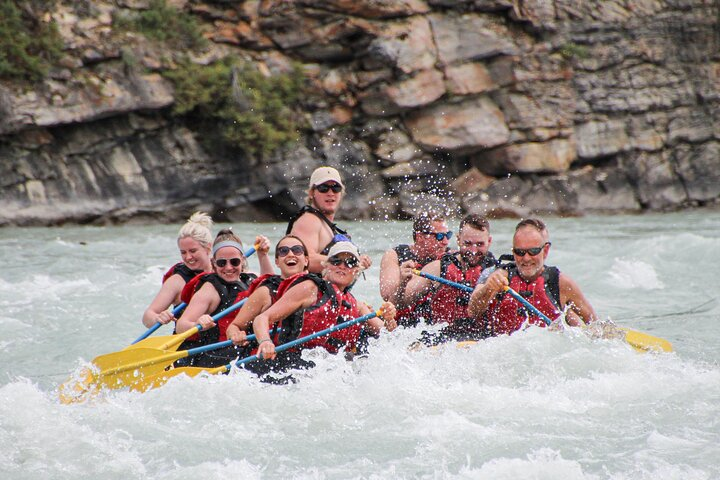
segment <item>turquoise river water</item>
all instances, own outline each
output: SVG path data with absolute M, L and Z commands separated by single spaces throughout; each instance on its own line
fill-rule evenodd
M 0 229 L 0 255 L 6 260 L 0 275 L 0 465 L 3 479 L 128 479 L 241 479 L 278 478 L 323 479 L 457 478 L 470 479 L 720 479 L 720 299 L 719 282 L 720 212 L 695 211 L 671 214 L 550 219 L 552 249 L 549 261 L 577 280 L 602 318 L 672 341 L 675 351 L 669 354 L 639 354 L 622 341 L 591 339 L 581 333 L 531 328 L 510 337 L 489 339 L 464 350 L 450 345 L 436 350 L 408 351 L 419 331 L 406 330 L 383 336 L 371 345 L 369 357 L 353 361 L 315 353 L 316 369 L 298 374 L 300 382 L 287 386 L 264 385 L 242 369 L 225 376 L 191 379 L 180 376 L 161 388 L 143 394 L 121 390 L 109 391 L 86 403 L 65 405 L 58 401 L 57 386 L 97 355 L 122 349 L 142 332 L 141 313 L 159 288 L 161 274 L 179 258 L 174 241 L 179 225 Z M 409 222 L 351 222 L 345 224 L 375 263 L 355 288 L 356 297 L 377 305 L 380 255 L 388 246 L 409 241 Z M 497 254 L 508 252 L 514 220 L 492 221 L 493 251 Z M 284 230 L 283 224 L 235 224 L 246 243 L 258 231 L 277 241 Z

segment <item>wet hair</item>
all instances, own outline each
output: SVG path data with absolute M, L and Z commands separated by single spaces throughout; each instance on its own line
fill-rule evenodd
M 446 220 L 444 216 L 439 214 L 435 214 L 431 212 L 422 212 L 413 218 L 413 239 L 415 239 L 418 233 L 431 233 L 432 223 L 437 222 L 445 221 Z
M 211 228 L 213 224 L 212 218 L 207 213 L 201 212 L 194 212 L 187 221 L 181 228 L 178 234 L 178 240 L 185 238 L 192 238 L 202 245 L 204 247 L 209 248 L 212 242 L 212 237 Z
M 275 247 L 275 255 L 274 255 L 277 260 L 278 256 L 277 250 L 283 240 L 290 238 L 297 240 L 302 246 L 304 251 L 304 255 L 309 257 L 307 248 L 304 242 L 301 238 L 297 236 L 292 234 L 288 234 L 288 235 L 283 236 L 277 243 Z
M 459 228 L 460 233 L 466 225 L 468 225 L 476 229 L 481 231 L 485 230 L 489 232 L 489 223 L 487 219 L 477 214 L 469 214 L 462 219 Z
M 549 233 L 546 224 L 542 220 L 535 218 L 529 218 L 521 220 L 516 226 L 515 231 L 516 232 L 523 228 L 528 227 L 533 228 L 539 232 L 546 241 L 549 237 Z

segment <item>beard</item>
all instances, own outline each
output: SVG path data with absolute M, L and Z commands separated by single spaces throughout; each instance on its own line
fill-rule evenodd
M 472 267 L 476 266 L 482 263 L 485 257 L 486 253 L 477 252 L 479 253 L 465 252 L 461 251 L 460 253 L 461 257 L 466 264 Z

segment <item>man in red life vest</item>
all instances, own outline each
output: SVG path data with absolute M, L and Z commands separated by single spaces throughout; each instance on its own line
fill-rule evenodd
M 444 217 L 423 212 L 414 218 L 413 225 L 413 245 L 401 244 L 385 252 L 381 260 L 380 273 L 380 291 L 382 299 L 396 304 L 401 302 L 403 293 L 410 278 L 401 276 L 401 267 L 403 266 L 415 269 L 421 269 L 427 264 L 438 259 L 446 252 L 452 233 L 448 228 Z M 422 315 L 422 305 L 426 303 L 421 301 L 403 309 L 397 310 L 396 319 L 398 324 L 408 326 L 417 324 L 419 320 L 416 313 Z
M 430 312 L 425 321 L 430 324 L 448 324 L 448 328 L 442 331 L 439 337 L 433 339 L 432 344 L 453 339 L 462 340 L 480 338 L 482 334 L 477 327 L 475 320 L 468 315 L 469 293 L 458 288 L 439 284 L 421 276 L 414 276 L 412 267 L 403 266 L 400 271 L 403 277 L 410 278 L 404 292 L 402 306 L 413 305 L 427 295 L 431 295 Z M 483 270 L 497 265 L 496 259 L 489 251 L 492 239 L 489 233 L 489 224 L 486 219 L 478 215 L 471 214 L 466 216 L 460 223 L 458 238 L 459 251 L 447 252 L 441 258 L 426 265 L 421 271 L 472 287 L 476 285 Z
M 485 331 L 492 335 L 509 334 L 519 329 L 526 322 L 544 326 L 544 322 L 509 294 L 503 292 L 504 287 L 508 286 L 517 292 L 553 321 L 566 311 L 566 321 L 571 325 L 578 325 L 582 320 L 586 323 L 596 320 L 597 315 L 577 284 L 569 277 L 561 272 L 555 267 L 544 265 L 550 249 L 549 233 L 544 223 L 537 219 L 525 219 L 518 223 L 513 238 L 513 250 L 514 263 L 496 270 L 482 283 L 478 285 L 472 293 L 468 309 L 470 315 L 484 325 Z

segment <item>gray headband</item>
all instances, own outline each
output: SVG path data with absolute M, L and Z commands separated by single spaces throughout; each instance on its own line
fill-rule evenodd
M 244 256 L 243 248 L 242 245 L 234 241 L 223 241 L 213 246 L 212 251 L 212 256 L 214 257 L 217 251 L 222 248 L 225 247 L 231 247 L 235 248 Z

